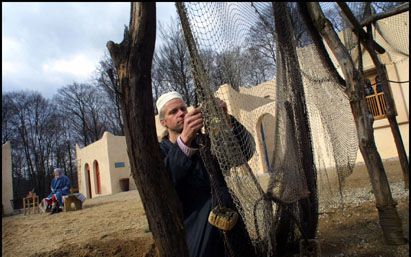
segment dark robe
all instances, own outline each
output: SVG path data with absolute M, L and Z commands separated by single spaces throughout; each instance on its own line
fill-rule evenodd
M 212 198 L 209 176 L 200 155 L 199 150 L 189 158 L 180 148 L 177 143 L 174 144 L 166 138 L 160 144 L 166 168 L 170 174 L 172 180 L 182 205 L 185 230 L 186 241 L 190 257 L 219 257 L 230 256 L 225 250 L 222 231 L 208 223 L 208 217 L 211 210 L 217 203 L 216 199 Z M 231 237 L 232 247 L 241 247 L 240 255 L 250 257 L 255 255 L 243 221 L 240 216 L 238 221 L 233 230 L 226 233 L 235 233 L 235 236 Z M 225 207 L 236 209 L 217 161 L 214 156 L 212 163 L 218 172 L 216 182 L 220 197 Z M 233 131 L 243 148 L 250 147 L 254 149 L 254 142 L 251 136 L 245 128 L 231 116 L 232 123 L 234 126 Z M 192 147 L 198 147 L 198 137 L 194 141 Z M 247 159 L 251 158 L 253 151 L 243 151 L 248 153 Z

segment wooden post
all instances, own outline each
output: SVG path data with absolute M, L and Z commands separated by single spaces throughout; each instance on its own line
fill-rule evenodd
M 188 252 L 185 240 L 182 216 L 182 209 L 175 190 L 164 166 L 156 134 L 151 81 L 151 69 L 155 44 L 156 22 L 156 8 L 154 2 L 132 2 L 129 29 L 124 30 L 124 39 L 119 45 L 110 41 L 106 44 L 118 72 L 122 112 L 127 148 L 132 174 L 141 198 L 157 249 L 161 257 L 188 257 Z

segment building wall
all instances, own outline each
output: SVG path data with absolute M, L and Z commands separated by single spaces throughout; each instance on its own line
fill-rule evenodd
M 101 139 L 81 149 L 77 145 L 76 149 L 78 170 L 79 178 L 79 190 L 83 195 L 88 195 L 86 179 L 86 171 L 85 166 L 88 162 L 90 169 L 90 174 L 92 198 L 100 196 L 113 194 L 121 192 L 120 183 L 120 179 L 125 178 L 129 178 L 129 190 L 135 190 L 136 186 L 131 174 L 130 166 L 126 148 L 125 136 L 115 136 L 109 132 L 105 132 Z M 97 161 L 98 163 L 100 174 L 101 194 L 97 194 L 97 182 L 94 162 Z M 124 162 L 124 167 L 115 168 L 115 163 L 120 163 Z
M 3 210 L 5 215 L 12 214 L 13 212 L 11 201 L 13 198 L 12 172 L 11 151 L 11 146 L 9 142 L 6 142 L 6 143 L 2 145 L 2 202 Z
M 107 135 L 108 154 L 109 166 L 111 180 L 112 194 L 116 193 L 121 192 L 120 183 L 120 179 L 129 178 L 129 190 L 136 190 L 136 185 L 134 180 L 132 176 L 131 169 L 127 152 L 127 148 L 125 138 L 124 136 L 116 136 L 108 132 L 105 132 Z M 124 167 L 115 167 L 115 163 L 124 163 Z
M 104 133 L 103 138 L 81 149 L 77 145 L 76 147 L 77 163 L 78 171 L 79 187 L 79 191 L 86 196 L 90 197 L 88 193 L 88 184 L 86 178 L 86 171 L 85 167 L 88 163 L 90 170 L 90 178 L 91 194 L 91 198 L 103 195 L 107 195 L 112 194 L 111 180 L 109 172 L 109 165 L 107 141 L 107 135 L 108 134 Z M 96 179 L 94 165 L 94 161 L 97 161 L 99 166 L 100 174 L 101 194 L 96 194 Z

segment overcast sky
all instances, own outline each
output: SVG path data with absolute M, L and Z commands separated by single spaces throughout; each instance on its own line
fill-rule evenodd
M 56 93 L 58 88 L 76 82 L 82 83 L 90 81 L 99 61 L 107 51 L 106 46 L 107 41 L 111 40 L 119 44 L 123 38 L 124 25 L 129 25 L 130 3 L 111 3 L 107 2 L 97 3 L 66 2 L 62 3 L 2 3 L 2 92 L 30 89 L 39 91 L 43 96 L 50 98 Z M 168 22 L 177 16 L 174 3 L 157 3 L 157 22 Z

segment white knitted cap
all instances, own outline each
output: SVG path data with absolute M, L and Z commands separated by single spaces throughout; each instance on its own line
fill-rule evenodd
M 173 99 L 179 99 L 183 100 L 182 96 L 177 92 L 176 91 L 173 91 L 166 93 L 160 96 L 156 102 L 156 106 L 159 113 L 163 107 L 166 103 Z

